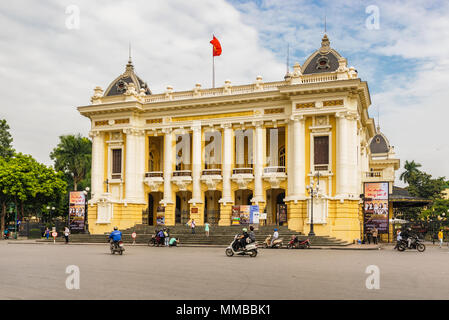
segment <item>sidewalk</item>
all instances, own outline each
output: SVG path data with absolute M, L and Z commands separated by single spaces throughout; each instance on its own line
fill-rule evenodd
M 41 239 L 33 240 L 24 240 L 6 240 L 7 244 L 26 244 L 49 245 L 97 245 L 104 246 L 109 244 L 107 242 L 101 243 L 75 242 L 70 242 L 66 244 L 62 241 L 58 241 L 54 244 L 53 241 L 42 241 Z M 373 244 L 371 245 L 366 245 L 352 244 L 345 246 L 313 246 L 309 249 L 338 250 L 380 250 L 382 246 Z M 228 245 L 211 245 L 189 244 L 182 244 L 178 247 L 187 247 L 210 248 L 226 248 Z M 137 244 L 125 243 L 125 246 L 141 246 L 148 247 L 148 244 Z M 294 250 L 307 250 L 305 249 L 291 249 Z M 266 250 L 261 247 L 257 248 Z M 269 250 L 275 250 L 273 249 L 266 249 Z M 286 249 L 285 247 L 281 249 Z

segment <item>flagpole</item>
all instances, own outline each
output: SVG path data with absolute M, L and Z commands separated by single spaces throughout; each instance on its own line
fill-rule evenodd
M 212 54 L 213 60 L 213 88 L 215 88 L 215 73 L 214 60 L 215 56 L 214 58 L 214 54 Z M 212 51 L 213 53 L 213 48 Z

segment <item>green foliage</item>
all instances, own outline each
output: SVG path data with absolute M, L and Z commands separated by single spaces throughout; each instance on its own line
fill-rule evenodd
M 449 215 L 449 200 L 445 199 L 435 199 L 431 207 L 427 209 L 422 211 L 420 218 L 424 218 L 426 220 L 441 220 L 445 217 Z
M 68 135 L 60 136 L 60 142 L 50 155 L 50 158 L 56 162 L 54 166 L 57 171 L 61 171 L 65 174 L 70 177 L 73 182 L 73 190 L 78 190 L 78 184 L 90 175 L 92 143 L 89 139 L 78 134 L 76 135 Z
M 3 120 L 0 120 L 0 157 L 5 158 L 7 158 L 12 157 L 14 153 L 14 148 L 13 150 L 12 143 L 13 139 L 9 131 L 10 128 L 5 119 L 1 119 Z
M 8 159 L 0 158 L 0 201 L 3 208 L 9 203 L 14 203 L 17 210 L 20 208 L 21 214 L 24 214 L 26 209 L 33 214 L 48 203 L 57 202 L 62 198 L 66 192 L 67 185 L 64 179 L 63 173 L 54 171 L 51 167 L 48 167 L 36 161 L 32 156 L 19 153 Z M 5 210 L 2 210 L 2 224 L 0 228 L 3 228 L 3 220 L 6 214 Z
M 442 191 L 446 189 L 447 184 L 444 177 L 440 177 L 434 180 L 431 175 L 424 172 L 418 171 L 413 171 L 408 178 L 409 187 L 408 188 L 408 192 L 413 196 L 420 197 L 426 199 L 442 199 Z
M 416 163 L 413 161 L 410 162 L 406 160 L 404 167 L 405 171 L 400 175 L 400 180 L 405 181 L 403 182 L 408 183 L 411 175 L 414 173 L 420 172 L 418 168 L 422 166 L 420 165 L 422 164 Z

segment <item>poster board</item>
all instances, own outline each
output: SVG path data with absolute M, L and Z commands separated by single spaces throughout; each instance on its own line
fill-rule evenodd
M 232 212 L 231 221 L 231 225 L 239 225 L 240 223 L 240 206 L 232 206 Z
M 156 220 L 156 224 L 159 225 L 165 225 L 165 207 L 163 206 L 158 206 L 157 209 Z
M 364 184 L 364 228 L 365 233 L 371 229 L 376 228 L 379 234 L 387 234 L 389 227 L 389 182 L 368 182 Z
M 85 219 L 85 215 L 86 199 L 85 195 L 83 191 L 72 191 L 69 195 L 69 227 L 72 233 L 75 233 L 84 231 L 85 225 L 84 226 Z

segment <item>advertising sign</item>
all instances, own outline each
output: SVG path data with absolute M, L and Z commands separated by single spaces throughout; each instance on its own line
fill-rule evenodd
M 279 220 L 279 224 L 282 225 L 287 222 L 287 206 L 284 204 L 279 204 L 278 207 Z
M 250 210 L 251 206 L 249 205 L 240 205 L 240 224 L 242 225 L 246 225 L 250 224 Z
M 388 219 L 389 207 L 389 182 L 371 182 L 369 183 L 365 183 L 364 188 L 365 201 L 364 202 L 364 227 L 365 233 L 375 228 L 377 229 L 379 234 L 383 234 L 388 233 L 389 217 Z
M 157 214 L 156 219 L 157 225 L 165 225 L 165 207 L 161 206 L 158 206 L 157 209 Z
M 232 209 L 231 224 L 234 225 L 239 225 L 240 223 L 240 206 L 233 206 Z
M 74 233 L 84 231 L 85 212 L 86 200 L 84 192 L 80 191 L 76 191 L 74 192 L 70 192 L 69 197 L 69 226 L 70 230 Z
M 250 206 L 250 223 L 253 224 L 259 224 L 260 217 L 259 206 L 257 205 L 254 205 Z

